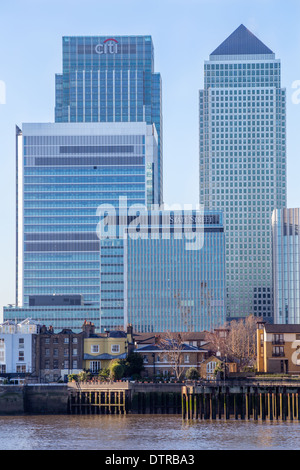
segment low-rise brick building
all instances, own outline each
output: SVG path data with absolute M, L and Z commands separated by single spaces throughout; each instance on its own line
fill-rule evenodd
M 60 380 L 67 381 L 68 374 L 76 374 L 82 370 L 83 366 L 83 344 L 85 332 L 75 333 L 69 329 L 64 329 L 56 334 L 52 327 L 47 328 L 43 326 L 37 338 L 37 348 L 36 355 L 37 359 L 36 370 L 37 380 L 42 383 L 53 382 Z
M 258 323 L 257 336 L 257 368 L 258 372 L 268 373 L 299 374 L 300 372 L 300 324 L 269 324 L 261 322 L 262 323 Z

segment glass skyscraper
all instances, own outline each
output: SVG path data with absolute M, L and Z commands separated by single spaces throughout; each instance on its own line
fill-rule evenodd
M 55 122 L 144 122 L 155 125 L 158 136 L 158 171 L 159 203 L 163 203 L 163 158 L 162 151 L 163 147 L 162 124 L 162 86 L 160 74 L 154 71 L 154 49 L 151 36 L 82 36 L 78 37 L 63 37 L 62 41 L 63 57 L 63 66 L 62 73 L 56 75 L 56 89 Z
M 108 325 L 123 325 L 123 272 L 122 263 L 115 254 L 101 249 L 97 228 L 99 220 L 97 208 L 139 204 L 146 208 L 163 203 L 162 110 L 161 75 L 154 72 L 154 50 L 151 36 L 97 36 L 93 37 L 63 37 L 62 42 L 63 49 L 62 72 L 56 75 L 55 86 L 55 123 L 24 124 L 16 129 L 17 165 L 17 184 L 16 303 L 15 314 L 25 315 L 30 295 L 83 295 L 84 306 L 76 308 L 81 319 L 85 307 L 95 319 L 95 308 L 108 317 Z M 68 325 L 75 320 L 73 311 L 65 312 Z M 60 313 L 64 315 L 62 306 L 57 306 L 55 316 L 56 322 Z M 107 291 L 107 282 L 111 282 L 114 277 L 114 288 Z M 117 262 L 113 267 L 110 263 L 112 259 Z M 119 300 L 115 301 L 116 289 Z
M 119 207 L 120 201 L 126 199 L 126 205 L 141 204 L 147 207 L 158 203 L 158 192 L 155 184 L 157 173 L 157 134 L 154 126 L 142 123 L 65 123 L 23 124 L 22 129 L 17 128 L 17 303 L 19 307 L 28 305 L 29 296 L 58 294 L 62 295 L 81 294 L 86 305 L 100 307 L 100 240 L 97 234 L 97 227 L 99 220 L 97 213 L 99 207 Z
M 272 218 L 273 246 L 273 272 L 274 294 L 274 323 L 279 324 L 300 324 L 300 208 L 274 210 Z
M 273 313 L 272 290 L 272 235 L 271 222 L 272 210 L 286 207 L 286 92 L 281 86 L 281 65 L 275 54 L 242 24 L 218 47 L 212 53 L 204 65 L 204 89 L 199 92 L 200 172 L 200 203 L 208 209 L 222 211 L 224 215 L 224 223 L 226 238 L 226 280 L 227 316 L 230 318 L 247 316 L 251 314 L 272 320 Z
M 214 211 L 165 211 L 140 212 L 136 219 L 132 218 L 124 231 L 123 241 L 124 265 L 124 285 L 125 297 L 124 314 L 125 323 L 131 323 L 135 332 L 160 332 L 167 331 L 180 332 L 210 330 L 222 325 L 225 320 L 225 240 L 222 213 Z

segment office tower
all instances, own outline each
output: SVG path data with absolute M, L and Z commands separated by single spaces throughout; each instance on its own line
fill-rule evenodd
M 275 58 L 275 54 L 245 27 L 241 25 L 218 47 L 212 52 L 204 65 L 204 89 L 199 93 L 200 171 L 200 201 L 207 209 L 223 211 L 226 243 L 227 314 L 229 318 L 242 317 L 252 314 L 272 322 L 272 261 L 271 222 L 272 210 L 286 207 L 286 132 L 285 128 L 286 106 L 286 92 L 281 86 L 280 60 Z
M 55 295 L 35 295 L 29 296 L 28 305 L 22 306 L 9 305 L 3 307 L 3 320 L 9 322 L 21 322 L 29 318 L 48 328 L 52 327 L 56 331 L 60 331 L 64 329 L 68 329 L 77 333 L 81 332 L 84 321 L 90 321 L 98 328 L 100 328 L 99 305 L 89 304 L 85 304 L 83 296 L 77 295 Z
M 274 323 L 279 324 L 300 324 L 300 279 L 299 275 L 300 267 L 300 208 L 286 209 L 274 210 L 272 218 L 273 248 L 273 277 L 274 299 Z
M 160 74 L 154 72 L 154 49 L 151 36 L 87 36 L 83 37 L 63 37 L 62 41 L 63 55 L 63 66 L 62 73 L 56 75 L 56 93 L 55 122 L 144 122 L 155 125 L 158 136 L 158 171 L 159 203 L 163 203 L 163 160 L 162 149 L 163 145 L 162 126 L 162 101 L 161 78 Z
M 135 217 L 132 212 L 127 217 L 127 223 L 114 239 L 104 238 L 101 242 L 102 254 L 114 248 L 115 256 L 123 256 L 124 270 L 124 324 L 132 324 L 134 332 L 191 331 L 210 330 L 223 324 L 225 319 L 225 243 L 222 213 L 214 211 L 166 211 L 138 211 Z M 110 282 L 109 289 L 116 289 L 115 296 L 111 296 L 112 304 L 117 302 L 119 294 L 115 282 Z M 107 225 L 114 224 L 117 217 L 109 213 Z M 108 316 L 100 320 L 108 327 Z M 118 258 L 111 259 L 111 263 L 119 263 Z
M 157 134 L 154 125 L 148 125 L 144 122 L 102 123 L 67 123 L 23 124 L 22 129 L 17 128 L 17 297 L 16 305 L 20 307 L 29 306 L 29 296 L 58 294 L 66 296 L 77 294 L 83 295 L 84 304 L 99 308 L 100 304 L 100 241 L 97 234 L 97 226 L 99 219 L 97 212 L 100 206 L 118 207 L 122 198 L 126 200 L 126 205 L 139 204 L 147 206 L 158 202 L 157 179 Z

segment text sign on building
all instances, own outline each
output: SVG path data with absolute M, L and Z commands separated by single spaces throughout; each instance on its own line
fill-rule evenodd
M 218 215 L 171 215 L 170 218 L 170 224 L 184 224 L 211 225 L 216 225 L 220 223 Z
M 117 54 L 118 52 L 118 41 L 112 38 L 111 38 L 104 40 L 103 44 L 99 44 L 95 46 L 95 52 L 98 54 Z

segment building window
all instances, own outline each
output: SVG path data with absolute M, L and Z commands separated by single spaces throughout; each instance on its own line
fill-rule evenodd
M 65 337 L 64 339 L 64 343 L 67 344 L 69 343 L 69 337 Z
M 16 368 L 16 372 L 19 373 L 26 373 L 26 365 L 17 365 Z
M 53 369 L 58 369 L 58 360 L 54 360 L 53 363 Z
M 99 361 L 90 361 L 90 369 L 92 373 L 97 373 L 101 368 L 101 362 Z
M 20 350 L 19 353 L 18 361 L 19 360 L 20 361 L 24 361 L 24 351 Z
M 24 338 L 19 338 L 19 348 L 24 348 Z
M 148 357 L 149 356 L 145 355 L 143 357 L 143 362 L 146 364 L 148 364 Z
M 73 360 L 72 367 L 73 369 L 77 369 L 78 365 L 77 360 Z
M 285 356 L 284 351 L 284 347 L 282 346 L 275 346 L 273 347 L 272 356 L 275 357 L 283 357 Z
M 284 335 L 282 334 L 273 334 L 272 344 L 276 345 L 280 344 L 284 344 Z
M 120 345 L 118 344 L 114 344 L 116 345 L 111 345 L 111 352 L 114 353 L 119 353 L 120 351 Z
M 64 357 L 68 357 L 69 353 L 69 351 L 66 347 L 66 349 L 64 349 Z
M 91 353 L 99 353 L 100 347 L 99 349 L 99 345 L 91 345 Z
M 206 370 L 207 374 L 213 374 L 216 367 L 216 362 L 214 361 L 207 363 Z
M 77 353 L 77 349 L 73 348 L 73 354 L 71 355 L 76 356 L 77 356 L 78 352 Z
M 190 362 L 190 358 L 189 354 L 185 354 L 184 357 L 184 361 L 185 363 L 189 363 Z
M 73 337 L 72 341 L 75 345 L 75 342 L 77 345 L 78 341 L 78 338 L 77 337 Z
M 4 340 L 2 337 L 0 340 L 0 362 L 5 362 L 5 349 L 4 345 L 5 346 Z

